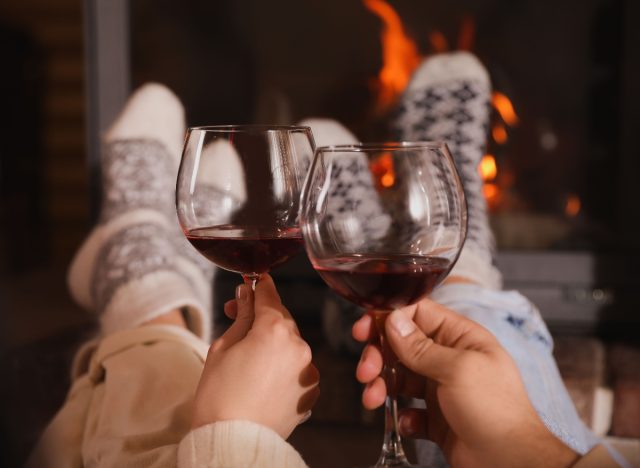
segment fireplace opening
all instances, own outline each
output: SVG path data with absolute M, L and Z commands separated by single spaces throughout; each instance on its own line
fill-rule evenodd
M 190 1 L 187 6 L 166 0 L 135 0 L 123 3 L 115 15 L 129 25 L 122 34 L 121 47 L 111 44 L 111 49 L 125 58 L 115 76 L 125 90 L 148 81 L 161 81 L 173 89 L 185 103 L 189 124 L 266 123 L 293 123 L 308 116 L 327 116 L 341 121 L 363 140 L 387 140 L 387 117 L 412 72 L 426 56 L 441 52 L 470 49 L 488 69 L 493 83 L 492 117 L 486 154 L 480 167 L 507 286 L 522 289 L 542 308 L 551 307 L 551 325 L 593 328 L 597 323 L 637 324 L 640 318 L 634 311 L 640 303 L 640 276 L 633 267 L 638 258 L 639 213 L 632 174 L 638 174 L 637 150 L 632 140 L 640 105 L 639 91 L 630 84 L 639 80 L 640 59 L 633 52 L 640 41 L 632 20 L 640 8 L 631 0 L 508 1 L 496 0 L 446 2 L 398 0 L 380 0 L 307 2 L 242 0 L 231 2 Z M 113 88 L 117 79 L 102 80 Z

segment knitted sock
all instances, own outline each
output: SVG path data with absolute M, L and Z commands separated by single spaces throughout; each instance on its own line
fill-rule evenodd
M 338 161 L 334 169 L 338 174 L 331 188 L 331 196 L 327 210 L 331 212 L 333 216 L 347 218 L 357 211 L 359 219 L 366 219 L 367 215 L 373 215 L 380 207 L 361 202 L 375 200 L 375 190 L 373 182 L 364 178 L 370 172 L 358 170 L 359 166 L 367 162 L 346 156 L 342 161 Z M 363 309 L 333 293 L 329 293 L 325 299 L 322 310 L 323 330 L 328 343 L 336 351 L 345 349 L 357 354 L 362 347 L 351 336 L 351 326 L 362 314 Z M 359 141 L 350 131 L 338 122 L 332 119 L 310 118 L 300 122 L 299 125 L 311 127 L 315 142 L 317 147 L 335 145 L 355 144 Z M 348 236 L 344 240 L 351 239 L 356 242 L 361 239 Z M 341 223 L 335 223 L 337 227 Z
M 487 71 L 473 55 L 464 52 L 437 55 L 428 59 L 417 69 L 401 99 L 392 125 L 399 140 L 442 140 L 448 144 L 463 184 L 468 208 L 468 229 L 466 241 L 459 258 L 450 275 L 465 277 L 488 288 L 501 289 L 502 277 L 494 264 L 495 241 L 488 222 L 487 207 L 482 191 L 482 181 L 477 167 L 486 148 L 489 113 L 489 102 L 491 87 Z
M 100 220 L 73 259 L 68 276 L 68 284 L 72 296 L 80 305 L 99 314 L 103 334 L 133 327 L 177 308 L 183 309 L 189 329 L 206 340 L 211 334 L 211 281 L 214 271 L 212 264 L 200 258 L 184 237 L 178 225 L 175 207 L 175 186 L 184 130 L 184 111 L 178 99 L 166 88 L 157 84 L 147 84 L 134 93 L 121 114 L 106 135 L 102 154 L 103 198 Z

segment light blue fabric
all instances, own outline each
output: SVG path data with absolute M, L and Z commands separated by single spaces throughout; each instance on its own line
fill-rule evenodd
M 431 295 L 431 299 L 469 318 L 482 325 L 494 334 L 501 344 L 511 355 L 519 369 L 531 402 L 546 425 L 553 433 L 573 449 L 582 454 L 587 452 L 600 441 L 586 426 L 579 417 L 560 375 L 552 353 L 553 340 L 537 308 L 527 299 L 516 291 L 496 291 L 470 284 L 446 284 L 435 290 Z M 416 447 L 420 463 L 430 466 L 443 466 L 443 458 L 435 444 L 420 441 Z

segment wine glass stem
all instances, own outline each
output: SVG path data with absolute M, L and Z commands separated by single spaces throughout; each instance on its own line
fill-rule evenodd
M 243 275 L 243 278 L 246 284 L 250 284 L 253 292 L 254 291 L 255 291 L 257 283 L 260 278 L 261 274 L 246 274 L 248 275 Z
M 376 314 L 375 319 L 379 334 L 384 363 L 383 374 L 387 390 L 387 395 L 385 401 L 385 434 L 381 454 L 376 464 L 376 467 L 395 467 L 410 466 L 403 449 L 398 428 L 397 403 L 397 359 L 388 344 L 384 330 L 384 323 L 388 314 Z

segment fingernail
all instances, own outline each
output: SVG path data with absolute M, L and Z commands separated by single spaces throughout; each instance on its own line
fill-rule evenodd
M 388 320 L 390 321 L 391 325 L 400 336 L 405 337 L 413 332 L 416 328 L 414 322 L 407 317 L 400 311 L 396 310 L 390 314 Z
M 236 287 L 236 292 L 235 290 L 236 295 L 236 299 L 240 302 L 244 302 L 247 298 L 248 294 L 247 290 L 247 286 L 243 284 L 241 284 Z

